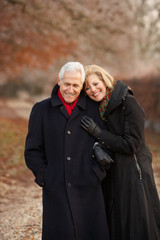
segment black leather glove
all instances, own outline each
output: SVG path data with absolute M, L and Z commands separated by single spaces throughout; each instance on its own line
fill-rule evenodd
M 81 126 L 90 134 L 97 139 L 100 137 L 102 131 L 98 124 L 93 121 L 92 119 L 87 116 L 83 116 L 81 120 Z
M 105 150 L 97 141 L 94 145 L 93 150 L 94 156 L 95 156 L 97 161 L 99 164 L 107 169 L 108 169 L 113 162 L 114 162 L 112 158 L 109 156 L 107 152 L 105 152 Z

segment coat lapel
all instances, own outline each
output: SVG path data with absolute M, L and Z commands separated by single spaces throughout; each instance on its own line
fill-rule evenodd
M 84 110 L 86 107 L 86 98 L 83 93 L 82 91 L 79 97 L 78 101 L 74 109 L 73 110 L 71 115 L 69 121 L 71 121 L 80 114 L 80 109 Z
M 62 114 L 63 114 L 68 120 L 69 116 L 66 108 L 63 104 L 60 108 Z
M 113 91 L 107 107 L 105 112 L 105 116 L 106 116 L 115 109 L 124 101 L 129 90 L 127 85 L 120 81 L 117 81 L 117 83 L 114 90 Z M 133 94 L 131 89 L 131 92 L 129 93 Z

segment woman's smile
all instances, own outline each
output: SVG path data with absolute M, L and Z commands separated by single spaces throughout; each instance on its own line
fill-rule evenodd
M 98 102 L 103 100 L 103 98 L 105 98 L 107 92 L 106 89 L 105 83 L 95 74 L 90 74 L 92 75 L 88 75 L 87 78 L 85 90 L 88 96 L 93 100 Z
M 100 93 L 100 91 L 96 93 L 93 95 L 96 96 Z

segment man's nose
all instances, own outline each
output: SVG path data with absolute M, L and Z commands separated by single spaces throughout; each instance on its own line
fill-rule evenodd
M 73 86 L 69 86 L 68 90 L 69 92 L 73 92 Z

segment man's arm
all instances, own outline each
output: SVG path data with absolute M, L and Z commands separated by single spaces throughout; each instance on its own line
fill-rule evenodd
M 25 159 L 27 167 L 32 171 L 35 177 L 35 181 L 39 186 L 43 186 L 44 184 L 44 172 L 47 165 L 45 158 L 44 146 L 43 131 L 43 126 L 42 109 L 41 105 L 38 103 L 33 106 L 30 116 L 29 122 L 28 133 L 26 138 L 25 149 Z

